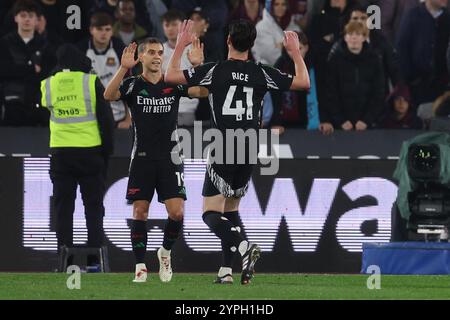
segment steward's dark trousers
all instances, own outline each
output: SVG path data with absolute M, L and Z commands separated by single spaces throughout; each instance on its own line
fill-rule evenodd
M 77 185 L 79 185 L 85 210 L 86 223 L 88 232 L 88 247 L 100 247 L 103 242 L 103 223 L 104 211 L 103 200 L 105 189 L 105 174 L 106 166 L 104 157 L 99 153 L 71 153 L 54 154 L 51 159 L 50 174 L 53 185 L 53 195 L 54 207 L 56 218 L 56 230 L 58 241 L 58 249 L 62 245 L 73 246 L 73 216 L 75 204 Z

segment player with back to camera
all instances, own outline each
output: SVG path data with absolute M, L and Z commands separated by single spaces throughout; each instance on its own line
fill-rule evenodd
M 221 131 L 224 137 L 227 129 L 259 130 L 260 126 L 261 105 L 264 94 L 269 90 L 307 90 L 310 86 L 308 71 L 301 55 L 298 37 L 295 32 L 285 31 L 284 46 L 295 65 L 295 76 L 285 74 L 274 68 L 249 61 L 248 54 L 256 37 L 256 29 L 249 21 L 243 20 L 236 21 L 230 24 L 227 42 L 229 54 L 226 61 L 209 63 L 186 70 L 180 70 L 180 59 L 185 47 L 189 45 L 191 37 L 192 21 L 188 20 L 182 24 L 173 56 L 166 72 L 166 81 L 175 84 L 201 85 L 209 90 L 209 99 L 212 105 L 212 125 Z M 203 220 L 222 242 L 223 256 L 224 260 L 215 283 L 232 283 L 232 263 L 235 251 L 239 252 L 242 259 L 241 284 L 249 284 L 253 276 L 255 264 L 260 255 L 259 245 L 249 243 L 240 233 L 239 205 L 241 198 L 245 195 L 254 165 L 247 160 L 252 156 L 247 149 L 245 156 L 246 160 L 245 164 L 221 164 L 212 162 L 209 156 L 203 189 L 204 202 L 203 207 Z

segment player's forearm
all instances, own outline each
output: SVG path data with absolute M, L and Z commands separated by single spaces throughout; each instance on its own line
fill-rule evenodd
M 306 65 L 300 53 L 296 53 L 298 54 L 295 54 L 291 57 L 295 65 L 295 71 L 296 75 L 294 77 L 291 87 L 292 90 L 309 90 L 310 88 L 310 82 L 308 70 Z
M 165 76 L 165 81 L 170 83 L 179 84 L 187 84 L 187 82 L 184 76 L 183 72 L 180 68 L 181 60 L 182 55 L 184 51 L 184 48 L 183 48 L 177 44 L 168 65 Z
M 104 98 L 109 101 L 114 101 L 120 98 L 120 93 L 119 88 L 122 81 L 128 71 L 129 70 L 121 66 L 117 71 L 110 82 L 108 84 L 105 89 L 104 94 Z

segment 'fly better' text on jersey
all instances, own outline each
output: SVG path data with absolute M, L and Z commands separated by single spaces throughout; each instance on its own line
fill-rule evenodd
M 132 157 L 146 157 L 152 159 L 163 159 L 170 158 L 171 152 L 179 141 L 171 141 L 172 134 L 177 128 L 177 120 L 180 97 L 187 96 L 187 88 L 184 86 L 174 86 L 166 83 L 161 79 L 158 83 L 154 84 L 148 81 L 142 76 L 131 77 L 124 80 L 120 86 L 121 100 L 125 101 L 130 109 L 132 117 L 134 132 L 134 143 Z

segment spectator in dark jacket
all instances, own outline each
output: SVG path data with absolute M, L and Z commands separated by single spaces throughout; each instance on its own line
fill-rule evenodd
M 408 10 L 420 4 L 420 0 L 378 0 L 373 2 L 380 7 L 381 17 L 381 31 L 383 34 L 391 44 L 394 44 L 398 31 L 402 17 Z
M 48 27 L 46 18 L 42 13 L 38 13 L 38 16 L 36 29 L 37 33 L 43 37 L 48 43 L 50 47 L 51 52 L 56 52 L 59 46 L 63 44 L 64 42 L 62 38 L 53 30 Z
M 389 87 L 390 83 L 394 88 L 402 82 L 399 57 L 393 46 L 388 42 L 381 32 L 375 29 L 371 31 L 369 28 L 369 35 L 367 39 L 371 49 L 378 55 L 382 63 L 385 77 L 385 90 L 384 97 L 387 97 L 389 93 Z M 367 24 L 368 15 L 366 6 L 357 6 L 351 11 L 350 20 Z M 343 48 L 337 41 L 330 52 L 330 58 L 338 48 Z
M 415 108 L 413 107 L 408 88 L 405 86 L 398 86 L 389 96 L 387 100 L 388 110 L 384 118 L 381 122 L 381 128 L 388 129 L 414 129 L 419 130 L 423 129 L 424 124 L 422 120 L 415 114 Z
M 4 96 L 4 124 L 14 126 L 48 126 L 49 112 L 41 108 L 36 108 L 39 104 L 40 90 L 40 81 L 48 76 L 49 72 L 54 66 L 56 62 L 54 54 L 50 52 L 48 44 L 43 37 L 38 34 L 35 30 L 37 23 L 37 16 L 40 11 L 39 6 L 34 2 L 30 0 L 21 0 L 16 2 L 14 9 L 14 18 L 17 25 L 17 30 L 4 36 L 0 41 L 0 82 Z
M 316 69 L 319 104 L 324 96 L 323 94 L 327 91 L 326 85 L 327 73 L 327 62 L 330 51 L 334 42 L 341 37 L 341 34 L 344 26 L 349 17 L 351 9 L 355 6 L 355 1 L 351 0 L 326 0 L 323 8 L 321 12 L 313 16 L 308 32 L 308 37 L 310 41 L 312 53 L 315 57 L 314 62 L 315 71 Z
M 446 53 L 449 41 L 450 31 L 450 16 L 446 7 L 449 0 L 426 0 L 424 3 L 412 9 L 405 14 L 402 20 L 397 40 L 397 47 L 401 60 L 401 69 L 406 82 L 409 85 L 415 105 L 434 101 L 438 96 L 444 92 L 448 82 L 448 78 L 446 58 Z
M 335 127 L 347 130 L 364 130 L 371 127 L 380 114 L 383 107 L 384 77 L 380 59 L 370 48 L 365 40 L 368 35 L 367 26 L 359 22 L 351 22 L 345 26 L 344 39 L 342 43 L 342 49 L 337 51 L 329 61 L 328 82 L 326 98 L 323 105 L 319 100 L 320 106 L 320 118 L 322 122 L 331 122 Z

